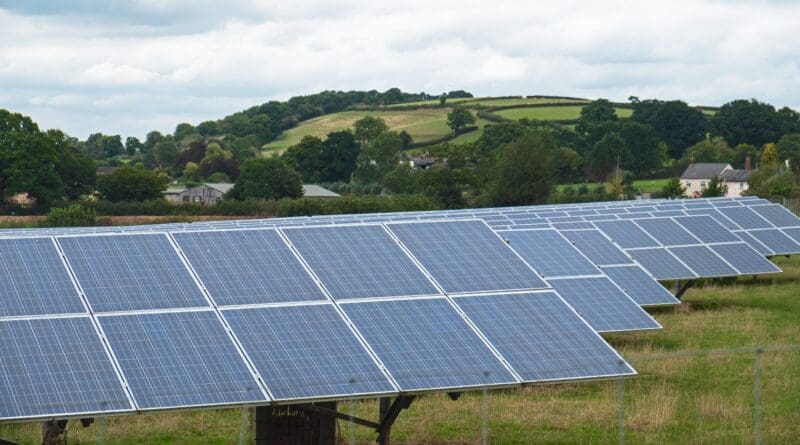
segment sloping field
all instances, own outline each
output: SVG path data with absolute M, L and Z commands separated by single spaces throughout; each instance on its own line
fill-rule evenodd
M 580 118 L 580 113 L 583 107 L 579 106 L 549 106 L 547 107 L 515 108 L 496 111 L 493 113 L 508 119 L 517 120 L 524 118 L 540 120 L 574 120 Z M 629 117 L 633 114 L 633 109 L 621 108 L 615 108 L 618 117 L 625 118 Z
M 449 108 L 426 109 L 389 111 L 348 111 L 330 114 L 322 116 L 302 122 L 295 127 L 284 132 L 278 139 L 266 144 L 265 149 L 271 151 L 282 151 L 291 146 L 296 144 L 306 135 L 313 135 L 324 139 L 328 133 L 351 128 L 356 121 L 368 115 L 384 119 L 391 130 L 398 131 L 407 131 L 412 137 L 414 142 L 422 142 L 443 137 L 451 132 L 446 123 L 446 115 L 452 110 Z

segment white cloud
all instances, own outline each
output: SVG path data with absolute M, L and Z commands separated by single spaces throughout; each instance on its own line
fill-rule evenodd
M 316 92 L 322 89 L 386 89 L 395 85 L 405 90 L 436 93 L 462 87 L 480 95 L 531 94 L 564 94 L 625 100 L 629 96 L 685 99 L 691 103 L 719 105 L 735 98 L 755 97 L 778 105 L 800 106 L 800 93 L 795 86 L 800 74 L 796 49 L 800 44 L 796 26 L 800 4 L 788 2 L 688 0 L 660 3 L 613 0 L 602 3 L 572 0 L 535 2 L 462 0 L 389 2 L 324 1 L 274 2 L 231 0 L 221 9 L 218 2 L 136 0 L 127 2 L 80 1 L 72 9 L 54 2 L 31 0 L 9 10 L 0 9 L 0 28 L 4 29 L 4 43 L 0 47 L 0 83 L 3 87 L 2 105 L 31 115 L 45 127 L 60 127 L 81 138 L 94 131 L 142 136 L 149 130 L 171 131 L 178 122 L 195 122 L 219 117 L 268 100 Z

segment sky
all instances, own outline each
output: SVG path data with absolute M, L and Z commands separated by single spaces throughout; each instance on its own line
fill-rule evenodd
M 95 132 L 142 138 L 151 129 L 171 133 L 178 123 L 213 120 L 261 103 L 327 90 L 385 90 L 392 87 L 432 94 L 462 88 L 478 96 L 519 95 L 563 95 L 626 101 L 631 94 L 641 98 L 680 99 L 695 105 L 720 105 L 737 98 L 751 98 L 800 110 L 800 1 L 754 1 L 740 0 L 602 1 L 407 0 L 399 2 L 340 0 L 331 1 L 181 0 L 0 0 L 0 107 L 30 116 L 43 128 L 59 128 L 81 140 Z

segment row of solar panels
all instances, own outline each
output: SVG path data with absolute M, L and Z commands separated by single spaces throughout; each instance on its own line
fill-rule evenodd
M 15 420 L 252 403 L 293 402 L 486 387 L 506 387 L 530 383 L 630 376 L 636 372 L 597 334 L 596 329 L 659 328 L 658 324 L 602 274 L 557 280 L 551 287 L 481 220 L 197 232 L 13 238 L 0 240 L 0 272 L 5 279 L 0 301 L 0 419 Z

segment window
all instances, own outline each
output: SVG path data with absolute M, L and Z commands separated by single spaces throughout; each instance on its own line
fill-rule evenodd
M 707 186 L 706 185 L 705 181 L 701 181 L 700 185 L 701 189 L 703 189 Z
M 691 187 L 691 181 L 686 181 L 686 187 Z
M 745 183 L 741 182 L 739 184 L 739 189 L 743 189 L 744 188 L 744 184 Z

